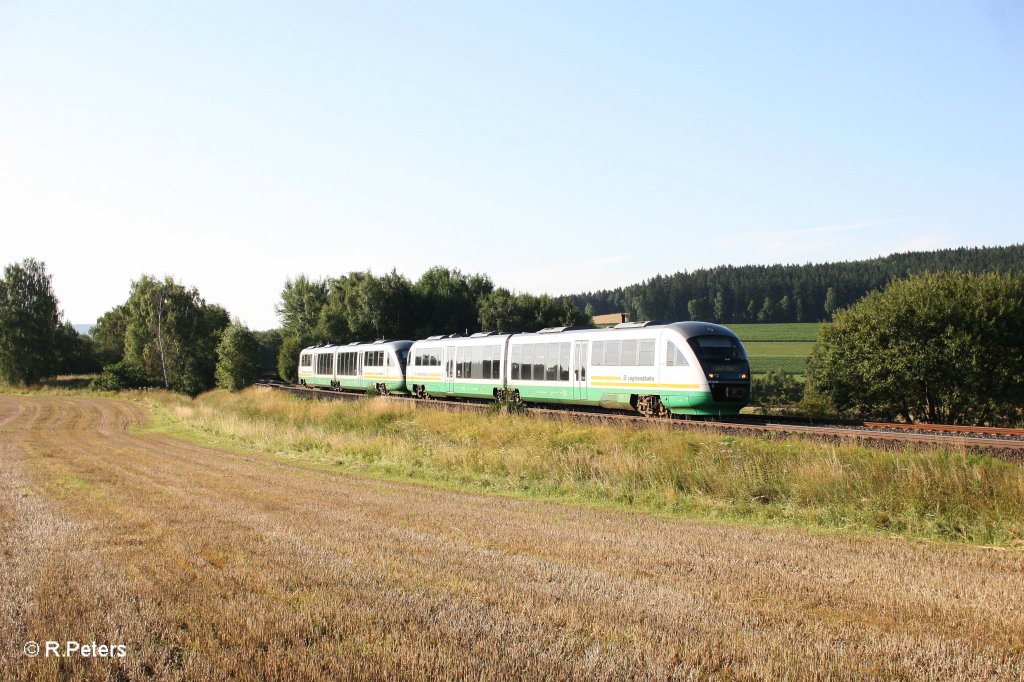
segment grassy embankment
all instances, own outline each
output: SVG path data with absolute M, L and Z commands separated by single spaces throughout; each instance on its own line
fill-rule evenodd
M 807 361 L 813 349 L 818 336 L 819 323 L 786 323 L 768 324 L 742 324 L 728 325 L 742 340 L 750 358 L 752 372 L 756 375 L 766 374 L 770 371 L 783 372 L 802 376 L 805 372 Z
M 885 450 L 796 440 L 768 441 L 647 427 L 596 426 L 518 416 L 417 410 L 385 400 L 371 399 L 355 403 L 316 403 L 260 388 L 233 395 L 217 391 L 193 400 L 154 392 L 148 396 L 157 416 L 155 428 L 169 434 L 346 472 L 538 499 L 551 499 L 691 517 L 899 534 L 903 536 L 1000 545 L 1019 544 L 1024 536 L 1024 468 L 989 458 L 948 451 Z

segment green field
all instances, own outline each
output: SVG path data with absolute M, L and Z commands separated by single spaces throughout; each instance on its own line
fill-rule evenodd
M 771 371 L 778 373 L 784 372 L 788 374 L 800 375 L 804 375 L 806 371 L 807 357 L 762 357 L 750 356 L 751 373 L 755 375 L 764 375 Z
M 815 342 L 799 341 L 793 342 L 787 341 L 769 342 L 757 341 L 755 342 L 743 342 L 748 354 L 752 357 L 809 357 L 813 350 Z
M 818 337 L 819 323 L 783 323 L 775 324 L 767 323 L 765 324 L 732 324 L 726 325 L 739 336 L 745 345 L 749 342 L 778 342 L 783 341 L 792 342 L 796 341 L 815 342 Z
M 750 360 L 752 374 L 765 374 L 771 371 L 800 375 L 805 374 L 807 361 L 813 350 L 817 338 L 819 327 L 819 323 L 783 323 L 779 324 L 743 324 L 727 325 L 742 339 Z

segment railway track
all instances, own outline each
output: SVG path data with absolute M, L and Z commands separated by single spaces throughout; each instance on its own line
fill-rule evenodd
M 651 418 L 632 413 L 602 410 L 568 409 L 549 406 L 537 407 L 530 406 L 529 414 L 552 419 L 569 419 L 574 421 L 596 423 L 613 423 L 637 427 L 654 426 L 719 433 L 734 436 L 750 436 L 766 438 L 798 437 L 836 442 L 856 442 L 883 447 L 902 447 L 907 445 L 940 446 L 984 453 L 1016 463 L 1024 463 L 1024 429 L 926 424 L 902 424 L 866 421 L 825 422 L 800 418 L 746 415 L 713 419 Z M 356 401 L 368 397 L 365 393 L 310 388 L 272 380 L 263 380 L 258 385 L 318 400 Z M 397 401 L 417 408 L 480 412 L 489 410 L 494 403 L 457 400 L 421 400 L 408 396 L 378 396 L 378 399 Z

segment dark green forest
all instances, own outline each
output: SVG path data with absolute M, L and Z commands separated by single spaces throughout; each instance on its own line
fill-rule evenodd
M 1023 244 L 1003 247 L 963 248 L 924 252 L 901 253 L 869 260 L 805 265 L 725 266 L 657 276 L 627 287 L 578 294 L 570 297 L 577 307 L 592 314 L 627 312 L 633 320 L 683 320 L 696 319 L 726 323 L 830 321 L 834 311 L 851 305 L 871 291 L 882 290 L 890 281 L 920 274 L 952 271 L 1021 273 L 1024 269 L 1024 248 Z

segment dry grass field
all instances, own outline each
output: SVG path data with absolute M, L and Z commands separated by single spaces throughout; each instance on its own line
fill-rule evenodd
M 630 679 L 1022 679 L 1024 670 L 1024 552 L 1014 549 L 691 520 L 476 494 L 361 476 L 256 453 L 261 447 L 224 450 L 139 429 L 149 415 L 144 405 L 95 397 L 0 395 L 0 679 Z M 70 640 L 128 645 L 124 659 L 28 658 L 21 653 L 25 641 Z M 364 429 L 387 432 L 390 417 Z

